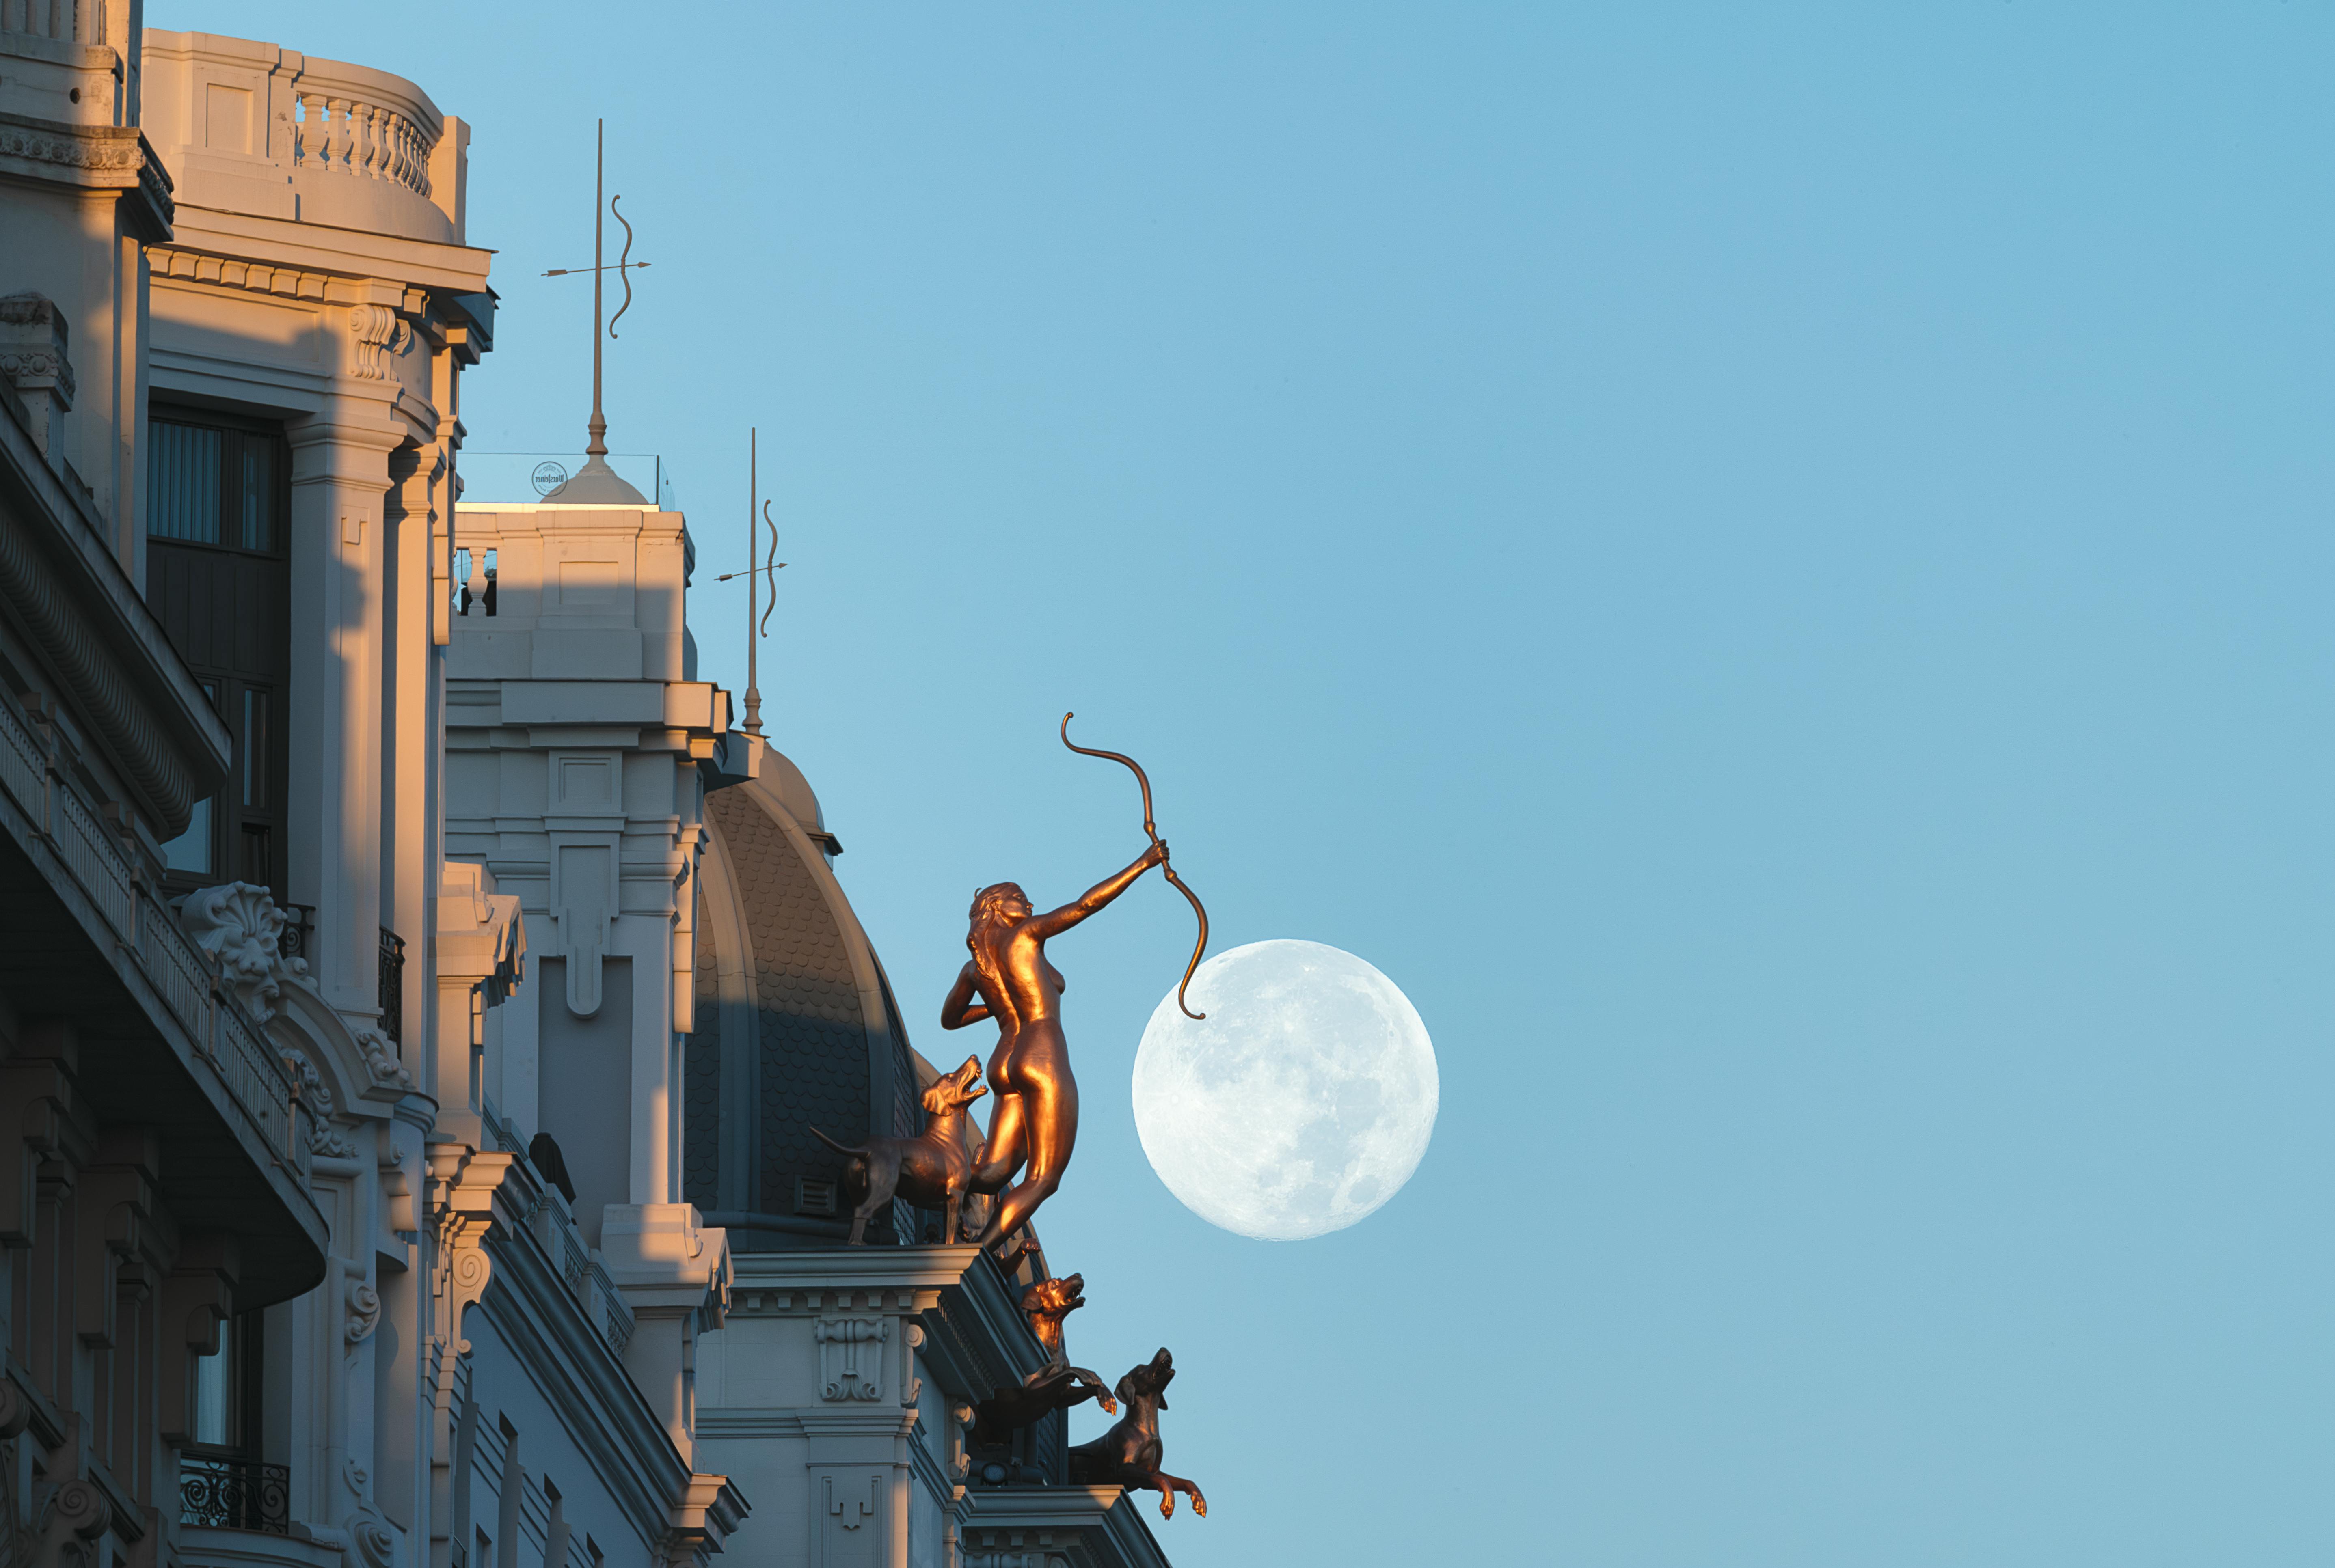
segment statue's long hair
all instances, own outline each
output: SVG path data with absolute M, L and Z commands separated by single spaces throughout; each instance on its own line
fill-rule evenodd
M 1027 895 L 1017 883 L 1006 882 L 980 888 L 975 894 L 968 913 L 969 924 L 966 944 L 975 966 L 991 994 L 1003 999 L 1007 993 L 1002 973 L 995 970 L 993 963 L 980 938 L 988 932 L 1005 924 L 1002 912 L 1007 897 L 1018 897 L 1026 905 Z

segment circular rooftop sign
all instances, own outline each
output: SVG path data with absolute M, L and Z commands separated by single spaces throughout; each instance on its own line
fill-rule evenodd
M 536 467 L 531 475 L 532 483 L 538 495 L 546 496 L 565 484 L 569 476 L 567 469 L 557 461 L 546 460 Z

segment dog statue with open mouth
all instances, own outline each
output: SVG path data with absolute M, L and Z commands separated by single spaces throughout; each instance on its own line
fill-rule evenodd
M 944 1243 L 953 1243 L 958 1233 L 960 1206 L 974 1170 L 964 1130 L 969 1119 L 966 1108 L 986 1092 L 979 1057 L 971 1055 L 958 1070 L 937 1079 L 921 1099 L 928 1118 L 924 1131 L 914 1138 L 876 1137 L 860 1146 L 845 1146 L 815 1127 L 809 1130 L 847 1158 L 841 1191 L 854 1205 L 848 1244 L 862 1244 L 867 1222 L 896 1197 L 920 1207 L 944 1207 Z
M 1116 1393 L 1128 1410 L 1101 1438 L 1069 1449 L 1069 1475 L 1073 1485 L 1116 1484 L 1129 1491 L 1148 1489 L 1160 1493 L 1162 1519 L 1172 1517 L 1177 1492 L 1190 1495 L 1195 1513 L 1205 1518 L 1207 1505 L 1197 1486 L 1158 1468 L 1165 1451 L 1158 1431 L 1158 1413 L 1166 1408 L 1165 1389 L 1176 1373 L 1169 1350 L 1163 1346 L 1150 1361 L 1138 1365 L 1119 1380 Z

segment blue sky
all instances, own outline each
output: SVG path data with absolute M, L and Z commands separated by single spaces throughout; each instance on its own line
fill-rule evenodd
M 1076 1165 L 1042 1221 L 1055 1263 L 1090 1280 L 1072 1356 L 1113 1374 L 1166 1342 L 1178 1360 L 1166 1460 L 1212 1500 L 1160 1532 L 1180 1566 L 1533 1561 L 1614 1568 L 2310 1564 L 2335 1555 L 2330 1020 L 2330 303 L 2335 21 L 2324 6 L 451 6 L 356 7 L 152 0 L 150 24 L 237 34 L 403 73 L 473 124 L 472 240 L 498 249 L 499 350 L 464 387 L 474 446 L 575 450 L 588 344 L 579 282 L 536 277 L 587 252 L 593 114 L 651 270 L 611 361 L 612 443 L 667 456 L 708 576 L 743 555 L 745 428 L 757 423 L 789 567 L 763 668 L 772 732 L 813 778 L 921 1050 L 945 1066 L 965 1040 L 934 1027 L 974 885 L 1013 876 L 1042 899 L 1071 894 L 1141 847 L 1129 781 L 1054 741 L 1059 714 L 1151 767 L 1162 827 L 1226 944 L 1286 935 L 1347 947 L 1402 984 L 1436 1033 L 1444 1076 L 1438 1137 L 1411 1186 L 1359 1228 L 1302 1244 L 1243 1241 L 1187 1215 L 1143 1164 L 1125 1090 L 1140 1025 L 1183 965 L 1189 911 L 1155 885 L 1057 946 L 1087 1109 Z M 694 596 L 707 672 L 737 680 L 742 584 Z

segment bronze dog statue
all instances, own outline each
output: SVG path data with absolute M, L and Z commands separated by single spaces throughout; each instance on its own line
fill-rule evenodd
M 1070 1312 L 1084 1306 L 1082 1275 L 1075 1274 L 1041 1280 L 1025 1291 L 1020 1301 L 1020 1308 L 1028 1320 L 1034 1335 L 1056 1361 L 1064 1360 L 1063 1321 Z
M 1116 1413 L 1117 1404 L 1097 1373 L 1066 1363 L 1061 1321 L 1083 1304 L 1082 1277 L 1075 1275 L 1041 1280 L 1024 1292 L 1019 1303 L 1035 1336 L 1050 1354 L 1050 1364 L 1029 1376 L 1022 1387 L 995 1395 L 977 1408 L 979 1429 L 995 1442 L 1012 1428 L 1027 1426 L 1051 1410 L 1067 1408 L 1092 1398 L 1106 1413 Z
M 974 1168 L 963 1135 L 967 1106 L 985 1093 L 979 1058 L 970 1057 L 957 1071 L 937 1079 L 921 1099 L 928 1118 L 925 1130 L 914 1138 L 877 1137 L 861 1146 L 844 1146 L 814 1126 L 813 1134 L 848 1157 L 843 1181 L 843 1195 L 855 1202 L 848 1244 L 862 1244 L 867 1221 L 896 1196 L 919 1206 L 945 1208 L 944 1243 L 953 1243 L 958 1233 L 959 1209 Z
M 1102 1437 L 1068 1449 L 1069 1475 L 1073 1485 L 1119 1485 L 1125 1490 L 1150 1489 L 1160 1493 L 1162 1519 L 1172 1517 L 1177 1491 L 1189 1495 L 1197 1515 L 1206 1516 L 1206 1500 L 1195 1483 L 1159 1469 L 1164 1450 L 1158 1426 L 1158 1411 L 1166 1408 L 1164 1390 L 1175 1373 L 1169 1350 L 1163 1346 L 1150 1361 L 1131 1369 L 1117 1384 L 1117 1394 L 1128 1410 Z

